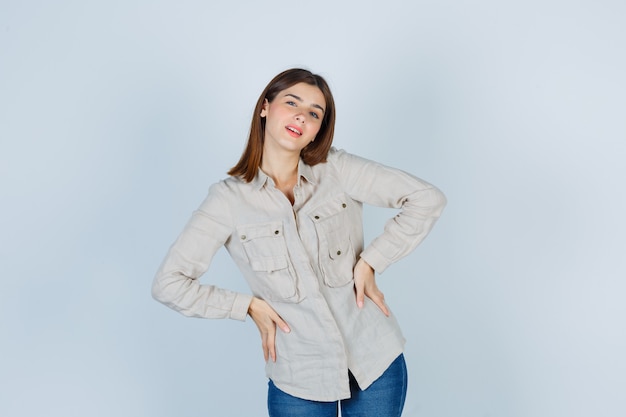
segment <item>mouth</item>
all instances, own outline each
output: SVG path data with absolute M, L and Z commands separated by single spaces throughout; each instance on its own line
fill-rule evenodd
M 286 130 L 293 136 L 295 137 L 299 137 L 303 134 L 302 130 L 295 126 L 291 125 L 287 125 L 286 127 L 285 125 Z

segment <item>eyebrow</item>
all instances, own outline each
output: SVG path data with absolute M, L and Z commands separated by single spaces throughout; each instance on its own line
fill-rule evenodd
M 285 97 L 289 96 L 294 98 L 301 102 L 303 102 L 303 101 L 299 96 L 289 93 L 287 93 L 286 95 L 285 93 Z M 324 108 L 317 104 L 313 104 L 310 106 L 316 108 L 320 109 L 323 112 L 325 112 Z

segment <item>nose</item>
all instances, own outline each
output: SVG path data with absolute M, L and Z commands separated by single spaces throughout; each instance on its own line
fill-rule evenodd
M 297 114 L 295 118 L 297 121 L 303 124 L 304 124 L 305 120 L 305 116 L 301 113 L 299 114 Z

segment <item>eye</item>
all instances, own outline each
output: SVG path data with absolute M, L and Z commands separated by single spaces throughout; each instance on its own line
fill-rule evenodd
M 314 112 L 310 112 L 310 114 L 313 118 L 318 119 L 319 119 L 319 115 L 318 114 Z
M 285 103 L 291 106 L 294 106 L 295 108 L 296 104 L 294 101 L 288 101 Z

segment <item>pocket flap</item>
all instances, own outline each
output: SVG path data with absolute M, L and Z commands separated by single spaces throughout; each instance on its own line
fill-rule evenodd
M 279 221 L 265 223 L 249 225 L 244 225 L 237 227 L 237 231 L 240 239 L 245 242 L 258 238 L 263 237 L 283 237 L 283 224 Z
M 347 199 L 343 194 L 326 201 L 309 212 L 308 216 L 316 223 L 322 222 L 346 211 L 347 207 Z

